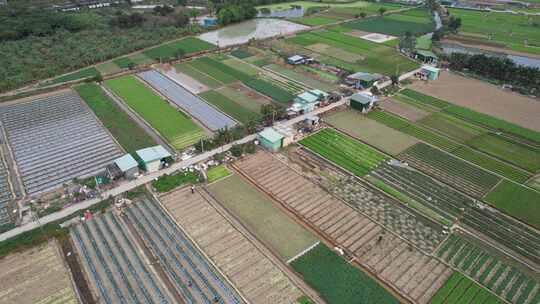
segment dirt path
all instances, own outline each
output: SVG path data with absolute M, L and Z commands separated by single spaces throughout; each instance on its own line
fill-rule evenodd
M 414 83 L 410 88 L 432 96 L 440 98 L 457 105 L 469 108 L 476 111 L 496 117 L 521 126 L 527 128 L 540 132 L 540 101 L 517 94 L 505 91 L 493 85 L 474 79 L 461 76 L 446 71 L 442 71 L 438 80 L 426 83 L 418 81 Z

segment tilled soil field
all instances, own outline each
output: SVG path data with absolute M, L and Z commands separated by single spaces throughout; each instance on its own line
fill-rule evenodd
M 497 257 L 489 251 L 466 239 L 456 235 L 452 235 L 440 248 L 437 253 L 438 256 L 450 264 L 459 269 L 498 295 L 510 302 L 523 304 L 536 303 L 540 300 L 540 285 L 538 276 L 534 277 L 530 271 L 524 271 L 511 263 Z
M 406 297 L 417 303 L 428 303 L 434 293 L 441 287 L 452 272 L 450 268 L 438 260 L 426 255 L 404 240 L 332 196 L 286 165 L 269 154 L 264 152 L 260 152 L 243 159 L 235 164 L 236 169 L 273 197 L 307 224 L 326 238 L 341 247 L 364 267 Z
M 248 301 L 254 303 L 293 303 L 303 294 L 287 276 L 246 237 L 239 231 L 207 201 L 212 199 L 207 193 L 196 191 L 193 195 L 188 188 L 182 188 L 174 191 L 160 197 L 160 200 L 174 218 L 186 231 L 217 266 L 239 290 Z
M 426 111 L 420 109 L 403 103 L 399 101 L 391 99 L 386 99 L 378 104 L 379 107 L 384 110 L 404 118 L 410 121 L 415 122 L 431 114 Z
M 33 303 L 78 303 L 68 272 L 69 271 L 63 262 L 62 257 L 57 244 L 51 241 L 47 244 L 35 247 L 21 253 L 17 253 L 7 256 L 0 261 L 0 303 L 6 304 Z

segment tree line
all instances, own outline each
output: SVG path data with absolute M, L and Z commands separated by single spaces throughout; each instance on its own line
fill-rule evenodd
M 516 64 L 508 58 L 493 56 L 489 56 L 482 54 L 471 55 L 460 53 L 452 53 L 447 59 L 451 69 L 459 71 L 468 71 L 482 77 L 493 79 L 505 84 L 509 84 L 514 86 L 525 93 L 537 95 L 540 93 L 540 69 L 538 68 L 521 66 Z

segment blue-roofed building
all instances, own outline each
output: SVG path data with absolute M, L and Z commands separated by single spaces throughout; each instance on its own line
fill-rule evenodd
M 167 158 L 171 158 L 172 156 L 163 146 L 159 145 L 157 146 L 141 149 L 136 151 L 137 156 L 141 159 L 141 164 L 144 170 L 148 172 L 153 172 L 157 171 L 161 169 L 162 165 Z
M 136 160 L 134 159 L 132 155 L 128 154 L 114 160 L 113 164 L 114 163 L 121 173 L 121 174 L 127 178 L 131 179 L 136 178 L 139 172 L 138 168 L 138 164 Z
M 321 101 L 325 100 L 329 95 L 327 93 L 320 90 L 315 89 L 315 90 L 306 91 L 298 95 L 294 98 L 292 106 L 287 110 L 296 114 L 300 114 L 307 113 L 313 111 L 315 107 L 319 105 Z
M 275 152 L 279 150 L 282 147 L 282 143 L 284 136 L 275 130 L 271 127 L 267 127 L 262 131 L 258 133 L 257 137 L 260 142 L 261 146 L 262 146 L 270 151 Z

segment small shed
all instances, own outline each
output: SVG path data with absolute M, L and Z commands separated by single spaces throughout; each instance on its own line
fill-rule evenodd
M 425 74 L 427 79 L 431 80 L 435 80 L 438 79 L 440 73 L 440 69 L 435 67 L 426 65 L 422 67 L 422 70 Z
M 361 111 L 362 113 L 366 113 L 372 108 L 375 103 L 377 99 L 376 97 L 369 95 L 361 93 L 355 93 L 357 94 L 353 94 L 350 98 L 350 104 L 351 108 Z
M 136 151 L 136 155 L 137 154 L 141 160 L 141 165 L 145 171 L 149 172 L 153 172 L 157 171 L 161 169 L 162 165 L 166 160 L 167 158 L 171 158 L 172 156 L 163 146 L 159 145 L 152 147 L 146 148 Z
M 431 64 L 435 64 L 438 62 L 438 58 L 437 55 L 432 52 L 428 50 L 416 50 L 416 59 L 420 60 L 425 63 Z
M 305 62 L 305 58 L 303 56 L 297 55 L 292 56 L 287 58 L 287 63 L 288 63 L 292 65 L 296 65 L 303 64 Z
M 383 76 L 379 74 L 362 72 L 358 72 L 348 76 L 345 78 L 345 82 L 349 85 L 354 87 L 358 89 L 365 89 L 369 88 L 374 85 L 377 81 L 384 77 Z
M 290 127 L 286 125 L 282 125 L 278 124 L 279 125 L 274 126 L 274 129 L 283 136 L 282 143 L 282 147 L 285 147 L 294 142 L 295 133 L 293 129 L 293 128 Z
M 114 165 L 118 168 L 120 173 L 127 178 L 130 179 L 136 178 L 139 172 L 138 169 L 138 164 L 136 160 L 129 154 L 127 154 L 123 156 L 114 160 Z
M 282 146 L 282 144 L 284 136 L 272 128 L 271 127 L 267 127 L 262 131 L 258 133 L 258 138 L 262 146 L 270 151 L 275 152 L 279 150 Z

